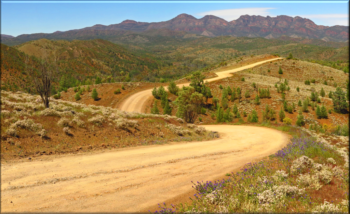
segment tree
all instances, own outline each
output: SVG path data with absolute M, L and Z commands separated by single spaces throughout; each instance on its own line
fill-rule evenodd
M 256 105 L 260 105 L 260 99 L 258 95 L 256 95 L 254 102 Z
M 178 107 L 178 112 L 177 110 L 176 116 L 181 118 L 185 120 L 185 121 L 189 123 L 193 123 L 196 119 L 197 118 L 199 113 L 200 113 L 203 102 L 203 95 L 195 91 L 194 87 L 189 87 L 180 91 L 179 90 L 179 95 L 175 102 Z
M 237 90 L 237 94 L 236 95 L 240 103 L 241 95 L 241 90 L 238 86 Z
M 323 88 L 321 88 L 320 95 L 323 97 L 325 97 L 325 92 Z
M 279 112 L 279 118 L 282 123 L 284 118 L 285 118 L 285 114 L 283 109 L 281 108 Z
M 317 118 L 320 119 L 322 118 L 321 110 L 319 106 L 317 106 L 316 111 Z
M 310 97 L 312 102 L 313 100 L 314 102 L 317 101 L 318 97 L 318 94 L 315 92 L 316 93 L 312 92 L 311 93 L 311 97 Z
M 75 95 L 75 100 L 77 101 L 81 99 L 80 94 L 78 91 Z
M 322 104 L 321 111 L 321 117 L 327 119 L 328 117 L 328 113 L 326 107 L 323 105 Z
M 334 111 L 335 111 L 339 113 L 346 113 L 348 108 L 348 102 L 347 104 L 345 94 L 340 87 L 337 87 L 335 92 L 332 95 L 333 105 Z
M 171 81 L 169 84 L 168 88 L 169 92 L 175 95 L 177 95 L 178 91 L 179 91 L 179 87 L 176 85 L 174 81 Z
M 283 72 L 280 66 L 278 72 L 279 74 L 283 74 Z
M 204 95 L 206 99 L 206 104 L 208 101 L 208 99 L 212 97 L 211 91 L 209 87 L 205 87 L 205 94 Z
M 51 83 L 55 77 L 59 72 L 58 71 L 56 52 L 54 50 L 53 54 L 52 59 L 50 64 L 48 59 L 46 59 L 46 54 L 40 64 L 39 69 L 37 69 L 33 68 L 35 58 L 34 57 L 30 57 L 27 55 L 25 55 L 25 71 L 30 82 L 33 83 L 36 91 L 40 96 L 42 100 L 45 107 L 45 108 L 49 108 L 49 100 L 51 93 Z
M 152 91 L 152 95 L 155 97 L 153 98 L 159 99 L 158 91 L 156 87 L 155 86 L 153 90 Z
M 248 90 L 245 92 L 245 98 L 249 98 L 250 96 L 250 94 Z
M 233 116 L 229 108 L 228 108 L 225 113 L 223 117 L 223 120 L 226 122 L 232 122 L 233 120 Z
M 266 104 L 265 111 L 263 113 L 263 120 L 266 121 L 272 121 L 276 119 L 275 112 L 274 110 L 267 105 Z
M 228 99 L 227 98 L 223 98 L 221 102 L 221 104 L 223 108 L 223 109 L 227 109 L 228 107 Z
M 157 100 L 155 100 L 155 101 L 152 108 L 151 109 L 151 114 L 159 114 L 159 110 L 157 106 Z
M 305 99 L 303 102 L 302 111 L 304 112 L 308 112 L 308 106 L 309 104 L 308 99 Z
M 301 100 L 298 101 L 298 106 L 302 106 Z
M 256 111 L 254 110 L 253 110 L 250 117 L 250 122 L 254 122 L 252 123 L 257 122 L 258 122 L 258 116 Z
M 299 126 L 304 126 L 305 124 L 304 118 L 301 111 L 299 111 L 299 115 L 297 117 L 296 125 Z
M 224 111 L 223 110 L 219 105 L 216 112 L 216 120 L 219 124 L 219 122 L 224 122 Z
M 166 108 L 165 107 L 166 102 L 168 102 L 168 96 L 166 92 L 162 94 L 161 100 L 161 104 L 162 108 Z
M 200 93 L 202 88 L 204 84 L 204 82 L 205 76 L 199 71 L 198 71 L 194 73 L 193 74 L 191 77 L 191 81 L 190 86 L 192 86 L 195 90 L 195 91 Z
M 95 87 L 92 91 L 92 95 L 91 95 L 94 100 L 96 101 L 98 98 L 98 94 L 96 89 Z
M 168 99 L 165 104 L 164 110 L 164 114 L 169 115 L 171 115 L 172 109 L 169 105 Z
M 232 90 L 231 99 L 229 99 L 233 102 L 236 98 L 236 94 L 235 89 L 233 92 Z
M 228 95 L 232 95 L 232 91 L 230 87 L 231 86 L 227 86 L 226 92 L 227 90 Z
M 215 97 L 213 97 L 212 101 L 215 108 L 217 108 L 219 100 L 219 98 Z
M 289 56 L 285 59 L 289 59 L 287 60 L 292 59 L 293 59 L 293 57 L 292 53 L 289 53 Z
M 101 78 L 99 77 L 97 77 L 95 81 L 95 84 L 101 84 L 102 82 Z

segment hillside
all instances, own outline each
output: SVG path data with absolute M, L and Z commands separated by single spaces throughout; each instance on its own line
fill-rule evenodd
M 40 59 L 50 55 L 55 52 L 58 59 L 59 75 L 55 80 L 56 85 L 64 75 L 70 87 L 75 86 L 77 81 L 84 82 L 88 80 L 93 81 L 98 77 L 105 81 L 138 81 L 148 74 L 151 73 L 158 68 L 158 64 L 155 60 L 145 56 L 137 56 L 119 45 L 103 40 L 98 40 L 80 41 L 76 40 L 72 41 L 56 41 L 41 39 L 42 40 L 33 41 L 22 44 L 14 48 L 1 44 L 2 65 L 2 85 L 7 88 L 25 88 L 24 85 L 26 85 L 24 76 L 24 53 Z

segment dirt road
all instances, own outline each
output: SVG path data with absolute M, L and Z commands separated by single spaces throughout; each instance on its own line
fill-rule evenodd
M 131 96 L 126 100 L 120 104 L 119 109 L 130 112 L 142 112 L 142 110 L 145 104 L 150 97 L 152 97 L 152 90 L 154 89 L 148 89 L 135 94 Z M 257 66 L 258 65 L 264 64 L 264 63 L 281 59 L 283 58 L 273 58 L 275 59 L 271 59 L 262 61 L 238 68 L 228 70 L 215 73 L 219 76 L 209 79 L 204 80 L 210 82 L 232 76 L 232 72 L 233 73 L 240 71 Z M 178 84 L 179 87 L 186 86 L 190 85 L 188 84 L 190 83 L 187 83 L 183 84 Z
M 35 160 L 16 163 L 1 163 L 1 212 L 135 212 L 144 210 L 151 206 L 175 197 L 192 189 L 191 181 L 200 181 L 213 180 L 239 168 L 245 164 L 269 155 L 277 151 L 288 143 L 288 136 L 276 130 L 266 128 L 245 126 L 215 125 L 204 125 L 206 129 L 220 132 L 221 139 L 202 142 L 178 143 L 113 150 L 97 154 L 69 155 L 58 157 L 47 157 L 41 161 Z M 137 105 L 132 105 L 131 107 L 143 105 L 136 99 Z M 217 74 L 223 76 L 229 73 L 223 72 Z M 140 99 L 144 96 L 135 96 Z
M 191 189 L 191 181 L 204 181 L 213 179 L 255 160 L 275 152 L 286 144 L 288 138 L 279 131 L 266 128 L 243 126 L 213 125 L 203 126 L 209 130 L 219 131 L 223 135 L 221 139 L 203 142 L 180 143 L 168 145 L 161 145 L 140 147 L 89 155 L 69 156 L 49 159 L 42 161 L 36 161 L 11 164 L 2 164 L 1 169 L 1 212 L 135 212 L 145 209 L 150 206 L 174 197 Z

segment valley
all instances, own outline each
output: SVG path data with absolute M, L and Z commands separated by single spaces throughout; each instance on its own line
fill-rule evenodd
M 242 15 L 231 21 L 212 15 L 205 15 L 201 19 L 185 13 L 159 23 L 128 20 L 115 24 L 104 25 L 100 24 L 72 30 L 17 35 L 1 34 L 1 212 L 117 212 L 184 213 L 315 213 L 349 213 L 349 55 L 348 26 L 335 25 L 331 26 L 318 25 L 308 18 L 279 15 L 275 17 L 255 15 Z

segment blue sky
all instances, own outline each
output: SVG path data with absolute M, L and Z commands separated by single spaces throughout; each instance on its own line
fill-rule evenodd
M 124 20 L 128 19 L 145 22 L 156 22 L 169 20 L 182 13 L 186 13 L 198 18 L 200 18 L 208 14 L 215 15 L 229 21 L 235 20 L 241 15 L 258 15 L 274 17 L 278 15 L 299 16 L 310 19 L 319 25 L 331 26 L 336 25 L 344 25 L 348 26 L 348 2 L 344 1 L 337 3 L 297 3 L 293 2 L 271 3 L 261 1 L 257 3 L 249 3 L 229 2 L 219 3 L 215 2 L 181 3 L 122 3 L 118 2 L 96 3 L 91 2 L 69 3 L 40 3 L 27 2 L 23 3 L 6 1 L 1 1 L 1 33 L 16 36 L 23 34 L 40 33 L 51 33 L 57 31 L 64 31 L 82 28 L 99 24 L 107 25 L 120 23 Z

